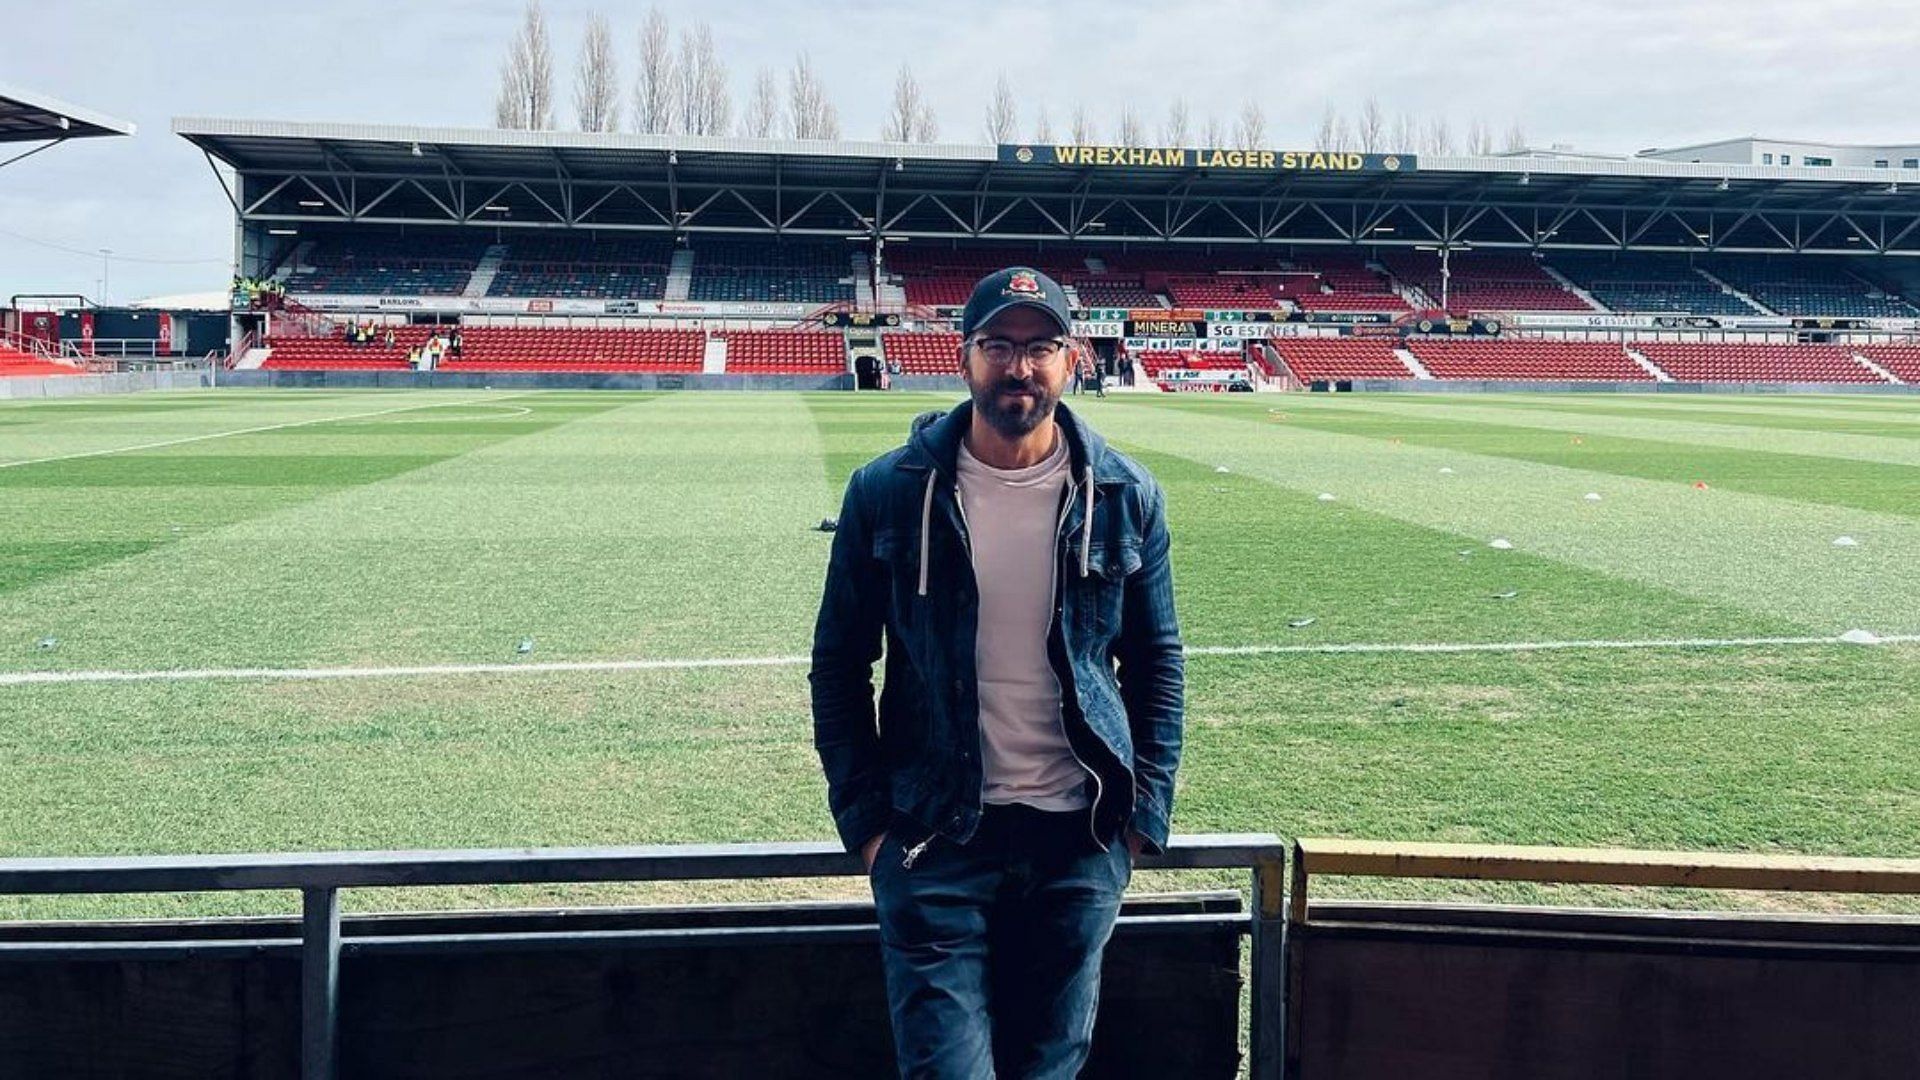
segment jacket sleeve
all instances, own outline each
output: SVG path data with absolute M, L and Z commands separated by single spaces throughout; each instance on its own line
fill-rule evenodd
M 878 731 L 872 666 L 881 657 L 884 632 L 884 583 L 871 553 L 871 533 L 857 472 L 848 483 L 834 538 L 814 635 L 809 676 L 815 747 L 820 757 L 828 790 L 828 803 L 843 845 L 852 853 L 887 827 L 892 806 Z
M 1150 853 L 1164 852 L 1169 836 L 1177 770 L 1181 756 L 1184 715 L 1184 651 L 1175 609 L 1164 496 L 1156 483 L 1151 489 L 1143 517 L 1141 570 L 1128 579 L 1123 600 L 1122 623 L 1115 650 L 1118 679 L 1134 745 L 1135 807 L 1130 827 L 1141 834 Z

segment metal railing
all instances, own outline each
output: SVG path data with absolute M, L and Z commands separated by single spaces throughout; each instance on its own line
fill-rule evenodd
M 351 888 L 709 880 L 855 876 L 864 873 L 860 860 L 836 844 L 817 842 L 576 848 L 388 851 L 216 855 L 0 859 L 0 895 L 121 894 L 253 890 L 298 890 L 301 894 L 301 1064 L 305 1080 L 330 1080 L 336 1075 L 341 943 L 340 889 Z M 1250 946 L 1252 1011 L 1249 1038 L 1249 1076 L 1254 1080 L 1278 1080 L 1282 1061 L 1280 996 L 1284 987 L 1285 845 L 1270 833 L 1173 836 L 1164 855 L 1141 855 L 1137 870 L 1246 869 L 1251 871 Z

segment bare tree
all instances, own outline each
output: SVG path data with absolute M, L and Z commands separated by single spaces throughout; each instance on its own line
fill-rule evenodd
M 1401 112 L 1395 117 L 1389 139 L 1389 149 L 1396 153 L 1411 154 L 1417 151 L 1419 143 L 1419 126 L 1411 113 Z
M 1239 148 L 1245 150 L 1255 150 L 1264 148 L 1267 142 L 1267 132 L 1264 112 L 1256 100 L 1249 98 L 1243 105 L 1236 125 L 1235 141 Z
M 575 76 L 574 106 L 580 130 L 588 132 L 613 132 L 619 130 L 618 74 L 611 29 L 603 14 L 596 12 L 589 15 Z
M 1083 105 L 1076 104 L 1071 120 L 1070 129 L 1070 141 L 1076 145 L 1090 145 L 1098 141 L 1099 136 L 1097 126 Z
M 1324 109 L 1315 134 L 1313 149 L 1319 151 L 1326 151 L 1334 149 L 1334 140 L 1340 117 L 1330 101 Z
M 1170 105 L 1167 117 L 1161 128 L 1161 144 L 1168 147 L 1181 147 L 1187 144 L 1190 133 L 1190 112 L 1186 101 L 1182 98 L 1176 98 Z
M 1006 143 L 1014 139 L 1017 122 L 1017 108 L 1012 88 L 1007 76 L 1003 70 L 997 78 L 992 98 L 986 111 L 983 129 L 987 141 L 996 144 Z
M 1521 153 L 1528 149 L 1527 136 L 1519 121 L 1515 120 L 1508 128 L 1504 137 L 1504 151 L 1510 153 Z
M 807 54 L 803 53 L 797 57 L 789 78 L 789 131 L 794 138 L 831 140 L 841 137 L 837 110 L 828 98 Z
M 677 79 L 667 18 L 657 7 L 649 10 L 641 28 L 639 62 L 632 103 L 632 120 L 635 130 L 644 133 L 667 133 L 673 129 Z
M 1358 148 L 1365 153 L 1377 153 L 1385 149 L 1386 126 L 1385 115 L 1376 97 L 1369 96 L 1363 104 L 1357 127 L 1357 138 Z
M 741 121 L 741 133 L 746 137 L 764 139 L 774 137 L 781 118 L 781 106 L 779 85 L 772 69 L 763 67 L 757 71 L 751 97 Z
M 496 99 L 496 124 L 504 128 L 542 130 L 550 128 L 552 120 L 552 60 L 550 42 L 543 11 L 538 0 L 528 0 L 521 29 L 509 47 L 508 55 L 502 66 L 500 91 Z
M 1046 106 L 1043 101 L 1038 107 L 1034 124 L 1032 140 L 1037 143 L 1049 142 L 1053 139 L 1050 116 Z
M 1131 106 L 1125 106 L 1122 110 L 1116 135 L 1116 144 L 1125 147 L 1140 147 L 1145 145 L 1146 139 L 1144 125 L 1135 109 Z
M 1225 131 L 1221 122 L 1217 116 L 1209 115 L 1202 127 L 1200 139 L 1201 147 L 1207 149 L 1217 149 L 1224 148 L 1227 141 Z
M 1478 156 L 1486 156 L 1492 154 L 1494 147 L 1494 137 L 1488 124 L 1480 118 L 1476 117 L 1470 121 L 1466 137 L 1467 153 Z
M 678 64 L 678 129 L 692 135 L 724 135 L 730 130 L 732 108 L 726 68 L 717 53 L 710 24 L 700 23 L 696 27 L 681 30 Z
M 897 76 L 891 108 L 881 136 L 884 141 L 905 142 L 931 142 L 937 135 L 938 126 L 928 101 L 908 66 L 903 64 Z
M 508 57 L 502 61 L 499 72 L 499 83 L 495 104 L 495 127 L 502 129 L 518 129 L 524 127 L 520 114 L 521 104 L 524 97 L 524 72 L 516 62 L 511 50 Z
M 1437 115 L 1428 120 L 1421 152 L 1436 155 L 1451 155 L 1456 151 L 1449 123 L 1444 115 Z
M 1346 152 L 1353 150 L 1357 143 L 1357 137 L 1354 132 L 1354 127 L 1348 118 L 1343 114 L 1337 118 L 1332 134 L 1330 149 L 1335 151 Z

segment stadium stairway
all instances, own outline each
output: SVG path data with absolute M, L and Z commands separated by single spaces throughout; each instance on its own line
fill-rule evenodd
M 724 337 L 716 335 L 706 339 L 704 348 L 702 372 L 706 374 L 724 374 L 726 369 L 727 342 Z
M 1408 348 L 1394 348 L 1394 354 L 1413 372 L 1415 379 L 1432 380 L 1436 378 L 1432 373 Z
M 1853 354 L 1854 359 L 1890 383 L 1902 384 L 1905 382 L 1893 372 L 1878 363 L 1872 358 L 1854 349 Z
M 1589 305 L 1596 311 L 1607 312 L 1611 310 L 1588 291 L 1545 261 L 1538 264 L 1541 271 L 1547 276 Z
M 1672 376 L 1650 360 L 1643 353 L 1628 345 L 1625 349 L 1627 357 L 1650 374 L 1658 382 L 1671 382 L 1675 381 Z
M 686 301 L 689 297 L 691 286 L 694 255 L 690 249 L 682 247 L 675 250 L 672 255 L 666 279 L 663 299 L 670 301 Z
M 468 298 L 486 297 L 510 248 L 502 244 L 496 244 L 488 247 L 476 265 L 474 271 L 461 295 Z
M 1761 315 L 1776 316 L 1781 314 L 1762 304 L 1751 295 L 1736 288 L 1721 278 L 1701 267 L 1694 266 L 1693 271 L 1728 294 L 1734 297 Z

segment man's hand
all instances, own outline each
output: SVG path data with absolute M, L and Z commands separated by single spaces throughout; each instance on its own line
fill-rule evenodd
M 880 847 L 884 841 L 887 833 L 883 831 L 875 836 L 864 844 L 862 851 L 867 872 L 871 873 Z
M 1126 842 L 1130 855 L 1130 862 L 1137 861 L 1142 849 L 1145 839 L 1139 832 L 1129 829 L 1126 836 Z

